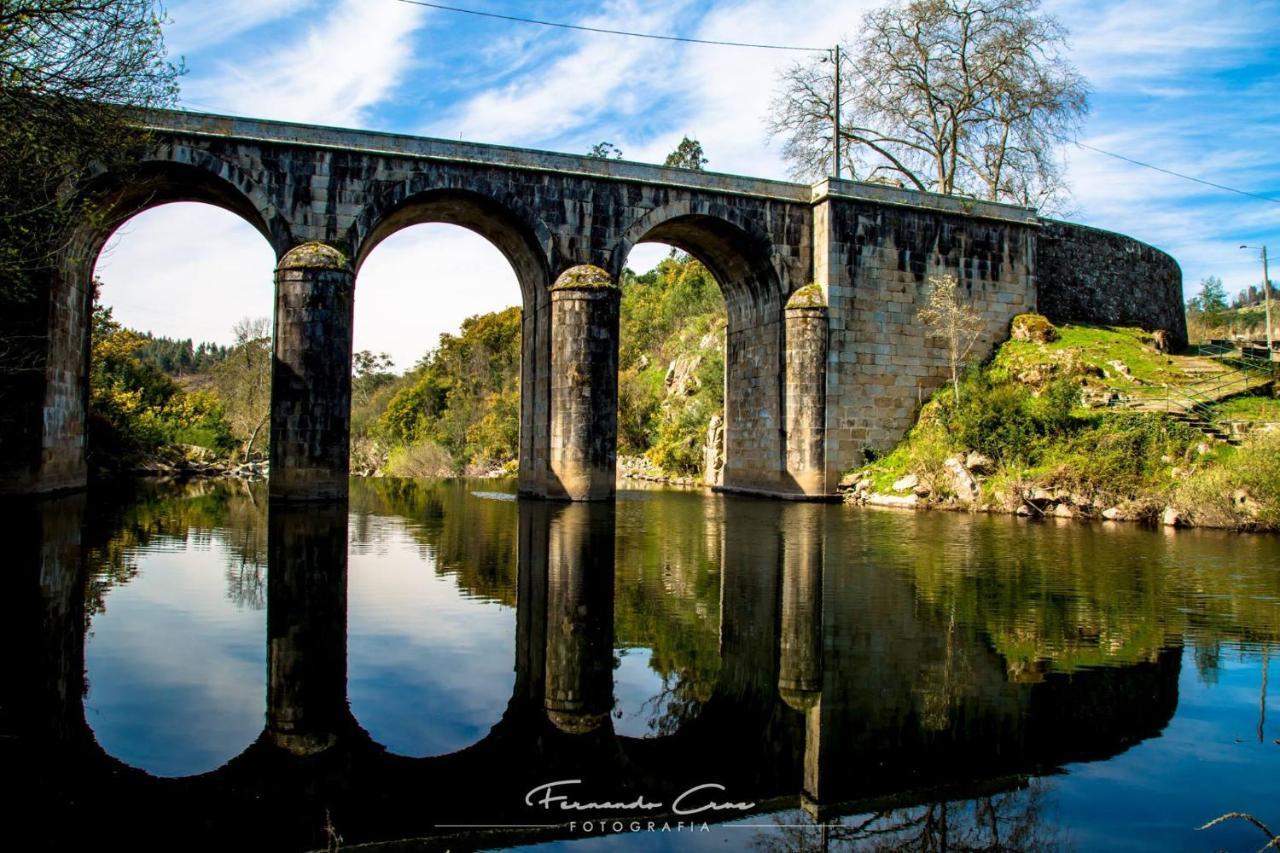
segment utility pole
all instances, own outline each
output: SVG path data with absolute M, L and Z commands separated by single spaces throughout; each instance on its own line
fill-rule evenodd
M 1268 266 L 1267 246 L 1264 244 L 1259 247 L 1241 244 L 1240 248 L 1260 248 L 1263 271 L 1263 287 L 1265 311 L 1266 341 L 1269 359 L 1272 358 L 1273 348 L 1272 318 L 1271 305 L 1271 291 Z
M 834 73 L 833 126 L 833 166 L 834 176 L 838 181 L 841 177 L 840 147 L 841 107 L 841 49 L 838 43 L 834 49 Z

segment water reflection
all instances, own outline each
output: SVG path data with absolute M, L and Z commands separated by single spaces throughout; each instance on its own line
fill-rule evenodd
M 269 513 L 268 674 L 266 729 L 274 745 L 297 755 L 307 755 L 331 748 L 342 732 L 353 729 L 347 707 L 347 508 L 346 501 L 305 507 L 273 502 Z
M 265 690 L 265 505 L 249 491 L 206 485 L 191 488 L 188 499 L 177 503 L 152 496 L 99 513 L 97 503 L 90 505 L 89 589 L 86 598 L 90 635 L 85 651 L 85 715 L 103 749 L 127 763 L 163 776 L 185 776 L 216 769 L 249 746 L 262 730 L 262 700 Z
M 1280 757 L 1261 661 L 1280 634 L 1277 540 L 1062 527 L 953 515 L 916 516 L 683 494 L 622 495 L 616 505 L 565 505 L 502 499 L 491 484 L 354 483 L 350 504 L 286 508 L 229 487 L 145 491 L 119 503 L 70 499 L 16 507 L 4 516 L 17 566 L 5 580 L 3 624 L 9 648 L 30 650 L 5 680 L 0 711 L 0 752 L 30 782 L 10 820 L 50 822 L 54 847 L 128 837 L 145 848 L 179 836 L 197 849 L 223 847 L 247 836 L 280 850 L 324 847 L 332 826 L 348 843 L 438 836 L 459 847 L 477 843 L 458 824 L 539 825 L 497 837 L 500 844 L 576 837 L 561 816 L 525 803 L 529 789 L 555 779 L 582 779 L 579 799 L 664 803 L 645 819 L 672 818 L 671 803 L 692 785 L 722 783 L 729 799 L 755 802 L 752 824 L 775 812 L 787 828 L 725 827 L 727 842 L 806 850 L 815 843 L 918 845 L 994 832 L 1013 845 L 1068 834 L 1106 842 L 1107 803 L 1140 810 L 1160 774 L 1134 769 L 1164 763 L 1167 784 L 1205 793 L 1205 805 L 1152 830 L 1165 845 L 1194 844 L 1193 826 L 1231 808 L 1271 809 Z M 257 668 L 207 703 L 215 712 L 256 693 L 255 730 L 218 740 L 224 753 L 202 776 L 161 781 L 159 753 L 188 754 L 155 720 L 186 719 L 185 740 L 198 745 L 218 732 L 156 661 L 157 649 L 185 649 L 163 594 L 177 560 L 195 554 L 218 584 L 186 589 L 188 615 L 228 608 L 237 616 L 217 624 L 229 635 L 187 668 L 198 682 L 221 671 L 237 643 L 256 642 Z M 153 751 L 154 767 L 123 747 L 110 717 L 85 719 L 100 691 L 124 690 L 143 675 L 165 687 L 147 694 L 156 707 L 138 739 Z M 148 648 L 114 668 L 94 667 L 95 648 L 123 612 L 152 637 Z M 1041 777 L 1067 768 L 1052 786 L 1065 818 L 1046 818 Z M 154 802 L 155 814 L 141 830 L 129 820 L 129 803 Z M 1241 737 L 1252 751 L 1214 751 L 1202 745 Z M 1200 746 L 1196 764 L 1180 755 L 1189 742 Z M 86 643 L 91 691 L 83 698 Z M 1231 828 L 1211 843 L 1235 843 Z
M 399 481 L 379 481 L 352 492 L 349 570 L 349 694 L 352 713 L 372 738 L 397 755 L 420 757 L 450 753 L 479 741 L 500 719 L 512 694 L 514 674 L 510 650 L 515 622 L 516 531 L 514 503 L 476 496 L 461 484 L 445 483 L 414 489 Z M 480 547 L 462 547 L 471 540 Z

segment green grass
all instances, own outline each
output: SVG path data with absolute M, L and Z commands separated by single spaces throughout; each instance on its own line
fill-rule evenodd
M 1081 407 L 1079 393 L 1082 384 L 1121 386 L 1106 362 L 1121 360 L 1133 376 L 1147 383 L 1190 381 L 1181 368 L 1184 359 L 1155 352 L 1141 330 L 1067 325 L 1059 328 L 1060 339 L 1049 344 L 1007 341 L 987 365 L 969 367 L 961 383 L 962 401 L 955 403 L 949 385 L 936 391 L 907 437 L 888 454 L 858 470 L 871 479 L 873 492 L 888 493 L 897 478 L 915 473 L 934 498 L 948 497 L 950 479 L 943 460 L 976 449 L 993 460 L 997 471 L 981 481 L 982 503 L 1010 508 L 1008 497 L 1036 486 L 1080 496 L 1096 509 L 1122 505 L 1131 516 L 1154 518 L 1171 503 L 1197 524 L 1254 529 L 1274 529 L 1280 522 L 1280 435 L 1253 437 L 1240 449 L 1214 443 L 1192 428 L 1159 413 Z M 1221 403 L 1219 413 L 1231 419 L 1280 420 L 1280 399 L 1253 395 Z M 1097 376 L 1100 367 L 1110 374 L 1105 381 Z
M 1047 344 L 1009 340 L 1002 346 L 990 369 L 997 374 L 1015 375 L 1034 365 L 1074 363 L 1103 371 L 1105 376 L 1100 382 L 1123 391 L 1134 386 L 1132 382 L 1117 378 L 1107 362 L 1122 361 L 1136 379 L 1152 384 L 1181 382 L 1185 377 L 1178 365 L 1178 357 L 1157 352 L 1149 344 L 1151 335 L 1138 328 L 1092 326 L 1067 324 L 1058 327 L 1060 339 Z
M 1230 421 L 1280 422 L 1280 398 L 1269 396 L 1254 395 L 1238 397 L 1217 404 L 1213 408 L 1219 418 Z

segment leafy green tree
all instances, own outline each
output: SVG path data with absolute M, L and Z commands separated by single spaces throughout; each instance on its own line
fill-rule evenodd
M 114 320 L 110 307 L 98 306 L 94 309 L 91 353 L 88 444 L 90 464 L 98 473 L 126 468 L 144 456 L 171 444 L 193 444 L 217 451 L 226 451 L 232 445 L 232 436 L 219 399 L 207 391 L 186 391 L 162 371 L 137 357 L 145 338 Z
M 515 458 L 519 424 L 518 417 L 521 309 L 513 307 L 503 311 L 466 318 L 458 335 L 443 334 L 437 347 L 406 377 L 406 381 L 390 398 L 376 431 L 392 446 L 409 447 L 429 442 L 445 449 L 456 471 L 464 471 L 468 465 L 488 468 Z
M 33 387 L 43 376 L 48 313 L 41 296 L 54 260 L 68 245 L 74 225 L 104 217 L 92 200 L 74 189 L 91 164 L 104 169 L 121 168 L 148 145 L 148 136 L 131 120 L 136 108 L 173 105 L 181 70 L 165 60 L 159 0 L 8 0 L 0 4 L 0 444 L 24 443 L 32 416 Z
M 698 140 L 685 136 L 678 145 L 666 158 L 663 165 L 667 167 L 682 168 L 702 172 L 708 160 L 704 155 L 703 147 Z
M 586 156 L 593 158 L 604 159 L 621 159 L 623 155 L 622 149 L 616 147 L 613 143 L 607 141 L 603 141 L 596 144 L 588 151 Z
M 1227 309 L 1227 299 L 1224 284 L 1218 276 L 1209 276 L 1201 280 L 1200 289 L 1195 297 L 1190 300 L 1190 305 L 1193 309 L 1205 314 L 1217 314 Z
M 381 388 L 394 381 L 396 375 L 390 371 L 394 364 L 389 354 L 384 352 L 376 354 L 368 350 L 362 350 L 353 354 L 353 371 L 352 394 L 353 408 L 366 405 L 372 396 Z
M 29 0 L 0 4 L 0 197 L 4 203 L 0 221 L 0 289 L 12 296 L 27 289 L 31 272 L 43 268 L 65 239 L 68 226 L 92 212 L 92 203 L 67 189 L 92 162 L 107 167 L 130 160 L 148 138 L 132 123 L 133 108 L 168 106 L 175 101 L 180 69 L 166 60 L 161 28 L 162 7 L 157 0 Z

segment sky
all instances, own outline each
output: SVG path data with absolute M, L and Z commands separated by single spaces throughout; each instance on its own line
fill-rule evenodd
M 494 20 L 385 0 L 170 0 L 165 34 L 170 55 L 185 62 L 179 106 L 191 110 L 583 153 L 603 139 L 615 143 L 629 160 L 660 163 L 685 134 L 701 140 L 712 171 L 786 180 L 779 142 L 769 140 L 763 127 L 781 70 L 804 55 L 627 38 Z M 1044 7 L 1070 29 L 1069 57 L 1091 84 L 1090 111 L 1078 139 L 1085 145 L 1280 200 L 1280 65 L 1273 48 L 1280 36 L 1280 1 L 1224 3 L 1205 0 L 1045 0 Z M 262 236 L 232 214 L 202 204 L 172 204 L 149 210 L 124 225 L 98 260 L 104 300 L 126 325 L 172 337 L 230 342 L 232 325 L 243 316 L 271 316 L 273 255 Z M 1128 234 L 1166 250 L 1181 263 L 1187 296 L 1206 275 L 1220 276 L 1230 294 L 1262 279 L 1257 252 L 1237 247 L 1267 243 L 1277 260 L 1272 278 L 1280 278 L 1280 204 L 1223 192 L 1071 145 L 1066 151 L 1073 221 Z M 422 225 L 398 232 L 372 252 L 356 283 L 355 347 L 391 353 L 398 370 L 408 369 L 467 316 L 519 303 L 519 290 L 506 260 L 482 238 L 454 226 Z M 862 15 L 880 0 L 595 0 L 455 0 L 450 5 L 575 24 L 710 39 L 822 46 L 857 34 Z M 640 246 L 628 263 L 645 270 L 666 252 L 662 247 Z

